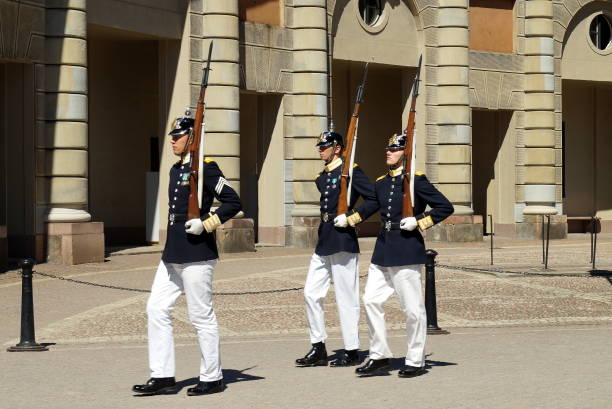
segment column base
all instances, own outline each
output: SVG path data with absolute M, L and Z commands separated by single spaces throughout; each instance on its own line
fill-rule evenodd
M 93 262 L 103 262 L 105 253 L 104 242 L 104 225 L 102 222 L 56 223 L 51 222 L 46 224 L 47 240 L 47 262 L 72 265 L 77 264 Z
M 318 239 L 318 228 L 320 221 L 320 217 L 304 216 L 292 217 L 293 221 L 292 226 L 287 226 L 286 231 L 285 242 L 287 246 L 298 248 L 313 248 L 316 246 Z
M 542 234 L 546 235 L 546 217 L 544 217 L 544 224 L 542 224 L 542 217 L 538 215 L 524 215 L 524 222 L 516 224 L 516 238 L 521 239 L 542 239 Z M 568 228 L 567 219 L 567 215 L 550 215 L 551 222 L 550 225 L 550 239 L 563 239 L 567 238 Z
M 261 245 L 285 246 L 286 234 L 286 228 L 283 226 L 258 226 L 258 237 L 257 242 Z
M 231 219 L 225 223 L 216 230 L 216 240 L 218 249 L 220 253 L 247 252 L 255 252 L 255 245 L 254 224 L 253 219 L 245 218 L 241 218 L 239 219 Z
M 477 242 L 483 240 L 483 218 L 479 215 L 452 215 L 440 223 L 427 230 L 424 235 L 426 240 L 448 242 Z

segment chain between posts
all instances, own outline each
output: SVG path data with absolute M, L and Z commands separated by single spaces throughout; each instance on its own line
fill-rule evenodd
M 144 293 L 150 293 L 150 290 L 132 288 L 96 283 L 59 276 L 47 273 L 33 271 L 33 274 L 78 284 L 86 285 L 103 288 L 120 290 Z M 268 290 L 251 291 L 237 292 L 213 292 L 213 295 L 220 296 L 252 295 L 263 294 L 279 293 L 293 291 L 298 291 L 305 288 L 301 286 L 297 287 Z M 366 277 L 363 274 L 360 278 Z
M 468 267 L 464 266 L 457 266 L 440 264 L 436 264 L 437 268 L 438 267 L 455 270 L 471 272 L 488 273 L 502 274 L 510 276 L 515 275 L 528 276 L 551 277 L 584 277 L 589 278 L 594 276 L 583 273 L 557 273 L 521 271 L 511 271 L 499 269 L 491 268 Z

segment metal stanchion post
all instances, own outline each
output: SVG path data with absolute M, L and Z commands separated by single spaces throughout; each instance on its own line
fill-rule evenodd
M 593 219 L 592 224 L 593 222 L 593 229 L 592 227 L 593 232 L 592 247 L 592 271 L 596 271 L 596 253 L 597 241 L 598 227 L 597 225 L 599 221 L 598 217 L 594 216 Z
M 34 263 L 32 259 L 25 259 L 21 261 L 22 273 L 22 296 L 21 319 L 21 328 L 20 341 L 17 345 L 7 348 L 9 352 L 32 351 L 46 351 L 49 347 L 36 343 L 35 336 L 33 299 L 32 280 L 32 271 Z
M 590 234 L 591 246 L 590 251 L 591 249 L 591 256 L 590 263 L 594 263 L 594 256 L 593 252 L 594 248 L 594 236 L 596 228 L 595 223 L 595 216 L 592 216 L 591 219 L 591 230 Z
M 490 225 L 490 253 L 491 265 L 495 264 L 494 263 L 494 257 L 493 253 L 494 245 L 494 240 L 493 221 L 493 215 L 491 214 L 489 215 Z
M 545 244 L 544 225 L 544 215 L 541 215 L 541 228 L 542 246 L 542 264 L 546 263 L 545 262 Z
M 435 287 L 435 258 L 438 254 L 435 250 L 429 249 L 426 252 L 426 261 L 425 268 L 426 272 L 425 291 L 425 303 L 427 318 L 427 334 L 447 334 L 450 332 L 442 329 L 438 326 L 437 319 L 436 292 Z
M 550 242 L 550 220 L 551 216 L 547 214 L 547 221 L 546 240 L 546 246 L 544 268 L 547 269 L 548 267 L 549 244 Z

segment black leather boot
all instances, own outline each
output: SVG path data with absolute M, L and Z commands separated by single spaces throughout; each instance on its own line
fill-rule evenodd
M 154 395 L 163 394 L 176 394 L 179 390 L 174 377 L 168 377 L 164 378 L 150 378 L 145 384 L 139 385 L 133 385 L 132 391 L 137 393 Z
M 223 379 L 218 380 L 210 382 L 199 381 L 196 386 L 187 390 L 187 396 L 195 396 L 211 394 L 223 392 L 225 388 L 224 384 Z
M 331 361 L 330 364 L 331 367 L 344 367 L 358 365 L 360 362 L 358 351 L 357 349 L 353 350 L 344 350 L 341 352 L 339 357 Z
M 312 349 L 302 358 L 296 359 L 296 365 L 300 367 L 325 366 L 327 366 L 327 353 L 324 342 L 320 342 L 312 344 Z
M 426 371 L 424 367 L 414 367 L 409 365 L 405 365 L 405 367 L 398 372 L 398 376 L 402 378 L 409 378 L 421 375 L 425 373 L 426 373 Z
M 356 374 L 361 377 L 369 376 L 386 373 L 390 370 L 390 362 L 388 358 L 383 359 L 371 359 L 364 365 L 360 367 L 355 370 Z

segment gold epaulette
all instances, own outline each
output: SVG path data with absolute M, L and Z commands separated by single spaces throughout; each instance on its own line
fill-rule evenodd
M 214 162 L 214 159 L 207 157 L 205 157 L 204 160 L 205 164 L 206 163 Z
M 314 179 L 316 180 L 317 178 L 321 176 L 322 172 L 319 172 L 315 177 Z
M 359 164 L 355 163 L 353 164 L 353 168 L 357 167 L 358 165 Z
M 386 177 L 388 175 L 386 174 L 384 175 L 383 175 L 377 178 L 376 181 L 378 181 Z
M 419 176 L 421 175 L 425 175 L 425 173 L 421 171 L 415 171 L 415 175 Z

